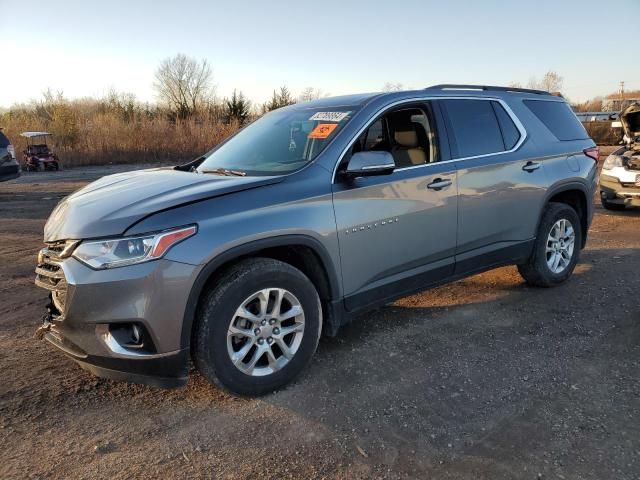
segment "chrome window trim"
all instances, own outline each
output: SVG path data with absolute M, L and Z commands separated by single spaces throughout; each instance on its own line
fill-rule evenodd
M 390 164 L 385 164 L 371 165 L 362 167 L 362 170 L 369 170 L 386 168 L 390 168 L 395 167 L 395 163 L 393 164 L 392 164 L 388 163 Z
M 407 98 L 394 102 L 379 109 L 358 131 L 351 139 L 348 144 L 341 153 L 338 160 L 334 166 L 332 177 L 332 184 L 336 184 L 336 179 L 337 169 L 347 153 L 354 143 L 369 127 L 382 114 L 386 111 L 398 106 L 419 101 L 448 100 L 471 100 L 494 101 L 498 102 L 505 110 L 514 123 L 520 134 L 518 142 L 509 150 L 472 156 L 453 158 L 449 160 L 428 163 L 395 169 L 394 172 L 399 171 L 403 171 L 443 164 L 492 156 L 506 154 L 516 152 L 522 145 L 528 136 L 525 127 L 506 102 L 501 98 L 485 96 L 481 97 L 473 96 L 421 96 L 419 97 Z M 550 99 L 546 101 L 559 101 Z

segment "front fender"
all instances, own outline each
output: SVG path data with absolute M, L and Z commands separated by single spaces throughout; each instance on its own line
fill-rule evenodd
M 334 264 L 329 253 L 321 242 L 312 237 L 305 235 L 282 235 L 248 242 L 234 247 L 216 256 L 201 268 L 193 284 L 189 294 L 182 324 L 181 341 L 181 348 L 190 348 L 191 334 L 199 299 L 208 280 L 222 267 L 237 259 L 244 257 L 268 248 L 288 246 L 304 246 L 310 248 L 319 258 L 328 278 L 331 301 L 340 298 L 339 278 Z

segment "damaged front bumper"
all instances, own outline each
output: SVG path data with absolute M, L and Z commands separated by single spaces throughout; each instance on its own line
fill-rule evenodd
M 64 257 L 54 245 L 40 252 L 36 274 L 36 284 L 50 291 L 42 326 L 36 332 L 36 336 L 49 342 L 85 369 L 98 376 L 123 381 L 148 384 L 165 388 L 183 386 L 188 379 L 189 349 L 181 344 L 182 322 L 187 300 L 196 270 L 195 266 L 164 259 L 110 270 L 93 270 L 71 256 Z

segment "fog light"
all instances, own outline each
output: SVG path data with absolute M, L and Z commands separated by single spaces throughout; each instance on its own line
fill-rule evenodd
M 137 323 L 129 323 L 125 324 L 113 324 L 109 326 L 109 332 L 121 347 L 128 350 L 137 351 L 143 351 L 147 353 L 156 353 L 156 349 L 150 336 L 144 325 Z

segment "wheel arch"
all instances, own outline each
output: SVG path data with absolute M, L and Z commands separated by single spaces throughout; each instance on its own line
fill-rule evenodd
M 575 210 L 580 219 L 582 234 L 581 248 L 585 248 L 588 230 L 590 223 L 591 213 L 593 208 L 589 200 L 589 190 L 582 182 L 569 182 L 551 188 L 547 193 L 544 203 L 544 207 L 539 214 L 536 231 L 538 230 L 542 217 L 547 206 L 550 202 L 563 203 L 569 205 Z
M 317 290 L 323 305 L 323 312 L 326 316 L 331 314 L 330 307 L 333 301 L 339 298 L 339 282 L 335 267 L 328 252 L 318 239 L 304 235 L 283 235 L 249 242 L 232 248 L 215 257 L 203 267 L 196 278 L 189 294 L 182 324 L 181 335 L 181 348 L 191 348 L 193 329 L 201 297 L 207 286 L 212 282 L 225 270 L 232 267 L 236 263 L 246 258 L 259 257 L 273 258 L 289 264 L 301 270 L 312 282 Z

